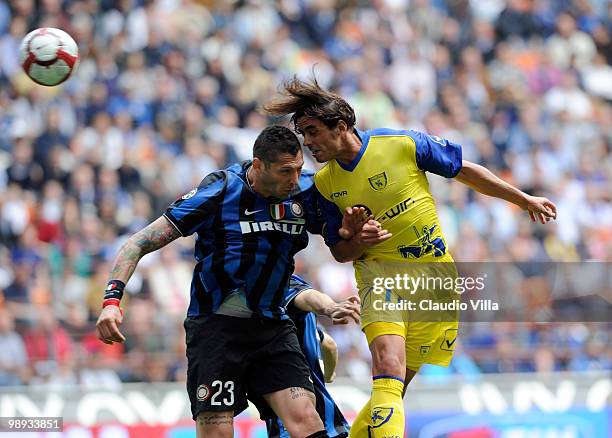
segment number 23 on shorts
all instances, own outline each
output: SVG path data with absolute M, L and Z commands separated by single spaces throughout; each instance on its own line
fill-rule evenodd
M 234 403 L 234 382 L 231 380 L 226 381 L 216 380 L 209 385 L 203 384 L 198 386 L 196 394 L 197 400 L 202 402 L 208 400 L 210 397 L 210 406 L 232 406 Z

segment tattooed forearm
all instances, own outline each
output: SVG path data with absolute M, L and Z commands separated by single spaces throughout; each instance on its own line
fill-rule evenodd
M 121 248 L 116 258 L 111 271 L 111 279 L 121 280 L 126 284 L 133 273 L 140 259 L 146 254 L 161 248 L 181 236 L 176 228 L 163 217 L 161 217 L 143 229 L 132 236 Z
M 233 417 L 231 413 L 200 413 L 197 418 L 198 424 L 201 426 L 224 425 L 231 425 L 233 421 Z

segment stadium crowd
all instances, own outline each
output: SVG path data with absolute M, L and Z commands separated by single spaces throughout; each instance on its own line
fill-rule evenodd
M 530 222 L 528 216 L 503 202 L 475 194 L 462 185 L 431 176 L 430 180 L 451 252 L 457 261 L 510 263 L 612 261 L 612 4 L 605 0 L 377 0 L 373 1 L 293 0 L 198 1 L 194 0 L 10 0 L 0 3 L 0 385 L 113 387 L 131 381 L 183 380 L 185 376 L 184 332 L 181 324 L 186 312 L 193 261 L 193 243 L 185 238 L 142 260 L 124 299 L 126 344 L 107 346 L 96 339 L 94 327 L 112 258 L 126 237 L 159 216 L 168 204 L 197 185 L 205 174 L 249 156 L 255 135 L 270 122 L 256 110 L 293 73 L 305 78 L 315 72 L 320 83 L 346 97 L 356 110 L 359 128 L 382 127 L 424 130 L 464 145 L 464 158 L 480 163 L 530 193 L 547 196 L 558 205 L 558 221 L 545 227 Z M 610 323 L 567 322 L 560 324 L 492 322 L 464 325 L 450 370 L 429 371 L 476 376 L 480 373 L 612 369 Z M 64 86 L 48 89 L 34 85 L 20 69 L 17 47 L 26 32 L 41 26 L 63 28 L 77 40 L 82 58 L 73 76 Z M 337 300 L 355 293 L 351 265 L 335 263 L 320 238 L 315 237 L 297 261 L 297 272 Z M 339 375 L 370 381 L 367 346 L 357 325 L 329 328 L 340 348 Z M 531 279 L 519 270 L 517 287 Z

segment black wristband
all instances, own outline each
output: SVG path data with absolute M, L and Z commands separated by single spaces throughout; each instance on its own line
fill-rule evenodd
M 121 300 L 123 295 L 123 292 L 126 284 L 119 280 L 110 280 L 107 285 L 104 296 L 104 300 L 111 298 L 115 298 Z

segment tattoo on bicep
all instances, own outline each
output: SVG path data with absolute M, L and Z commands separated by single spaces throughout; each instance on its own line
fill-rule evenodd
M 232 424 L 233 420 L 232 414 L 228 413 L 200 413 L 197 418 L 198 424 L 201 426 L 214 426 Z
M 178 230 L 165 219 L 159 219 L 148 226 L 131 237 L 123 246 L 111 271 L 111 277 L 129 278 L 135 269 L 137 264 L 142 256 L 150 252 L 157 250 L 181 236 Z
M 157 220 L 133 236 L 134 241 L 138 247 L 140 247 L 145 254 L 158 249 L 178 238 L 180 234 L 177 229 L 164 219 L 163 221 Z
M 290 389 L 289 387 L 290 393 L 291 400 L 292 399 L 297 399 L 303 397 L 307 397 L 313 399 L 314 399 L 314 394 L 313 394 L 305 389 L 300 387 L 291 387 Z

